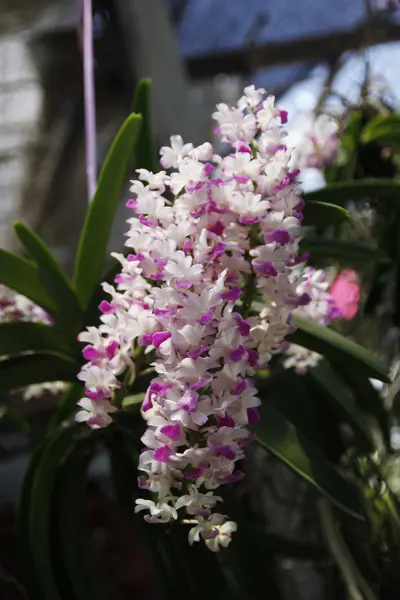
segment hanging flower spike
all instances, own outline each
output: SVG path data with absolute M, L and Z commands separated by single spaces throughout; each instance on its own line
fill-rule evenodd
M 103 286 L 111 299 L 101 304 L 101 325 L 80 335 L 87 363 L 78 377 L 85 382 L 86 396 L 79 403 L 78 419 L 96 427 L 110 423 L 114 409 L 113 397 L 122 382 L 134 375 L 134 355 L 141 347 L 155 355 L 153 366 L 156 374 L 147 391 L 141 408 L 148 428 L 142 438 L 145 448 L 139 459 L 139 486 L 153 494 L 153 499 L 137 499 L 136 511 L 147 511 L 146 520 L 152 523 L 163 523 L 178 519 L 191 525 L 189 543 L 203 539 L 212 552 L 228 545 L 237 525 L 213 509 L 222 498 L 213 494 L 219 486 L 241 480 L 244 475 L 237 467 L 252 436 L 245 427 L 258 419 L 257 407 L 261 405 L 252 378 L 257 369 L 265 368 L 272 354 L 280 349 L 285 336 L 291 329 L 290 314 L 302 301 L 297 292 L 293 266 L 297 261 L 302 202 L 297 193 L 295 180 L 297 173 L 289 169 L 290 153 L 283 142 L 286 113 L 276 108 L 273 97 L 265 97 L 265 92 L 249 86 L 235 108 L 220 103 L 214 115 L 220 134 L 232 150 L 226 157 L 216 156 L 210 143 L 195 148 L 177 136 L 171 138 L 171 147 L 161 148 L 161 163 L 165 170 L 155 174 L 139 169 L 139 181 L 132 182 L 131 190 L 135 197 L 127 203 L 135 215 L 128 220 L 127 240 L 128 256 L 116 255 L 122 268 L 114 286 Z M 252 308 L 255 295 L 264 307 L 260 316 Z M 172 203 L 163 194 L 167 188 L 175 198 Z

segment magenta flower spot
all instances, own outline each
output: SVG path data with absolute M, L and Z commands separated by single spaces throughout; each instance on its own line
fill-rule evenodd
M 236 384 L 234 388 L 232 390 L 232 394 L 235 395 L 240 395 L 248 385 L 248 383 L 246 379 L 238 379 Z
M 144 215 L 140 215 L 139 218 L 139 220 L 141 224 L 151 228 L 155 228 L 156 227 L 158 223 L 157 219 L 153 218 L 145 217 Z
M 279 110 L 279 116 L 281 123 L 282 124 L 286 124 L 288 120 L 288 112 L 285 110 L 281 110 L 283 109 Z
M 197 321 L 199 324 L 204 325 L 210 322 L 213 318 L 213 313 L 211 309 L 208 309 Z
M 87 346 L 86 345 L 82 351 L 82 354 L 85 359 L 86 360 L 91 361 L 95 359 L 101 354 L 97 349 L 90 345 Z
M 260 416 L 258 411 L 257 409 L 252 407 L 247 409 L 247 413 L 248 421 L 249 425 L 255 424 L 260 420 Z
M 249 182 L 250 177 L 246 175 L 235 175 L 234 178 L 236 182 L 240 184 L 241 183 L 246 183 L 248 180 Z
M 107 345 L 106 352 L 108 358 L 112 359 L 117 353 L 119 347 L 119 343 L 115 340 L 113 341 L 112 341 Z
M 135 210 L 137 209 L 137 201 L 133 199 L 129 199 L 126 203 L 125 206 L 130 209 Z
M 253 263 L 255 270 L 259 275 L 262 275 L 268 277 L 273 277 L 277 276 L 278 273 L 276 269 L 270 261 L 266 261 L 261 263 L 257 262 Z
M 164 447 L 158 448 L 154 451 L 154 460 L 159 461 L 157 462 L 167 463 L 172 453 L 170 449 L 166 444 Z
M 195 359 L 201 356 L 208 348 L 208 346 L 206 345 L 201 345 L 197 350 L 188 352 L 187 355 L 190 358 Z
M 299 306 L 306 306 L 311 300 L 311 299 L 310 295 L 306 292 L 304 293 L 303 293 L 297 298 L 296 303 Z
M 94 391 L 89 388 L 85 388 L 85 393 L 87 397 L 88 398 L 94 401 L 99 401 L 104 399 L 105 395 L 104 391 L 100 389 Z
M 191 385 L 190 388 L 192 390 L 197 390 L 202 388 L 206 386 L 211 382 L 212 378 L 213 377 L 200 377 L 197 382 Z
M 219 428 L 223 427 L 227 427 L 232 428 L 236 427 L 236 423 L 234 419 L 231 417 L 227 415 L 223 416 L 225 417 L 218 417 L 217 420 L 217 424 Z
M 286 244 L 290 242 L 291 241 L 291 237 L 289 233 L 286 229 L 282 228 L 279 228 L 274 231 L 266 234 L 265 237 L 267 243 L 274 242 L 281 244 Z
M 192 471 L 186 473 L 185 476 L 186 479 L 193 480 L 197 479 L 202 476 L 205 470 L 205 468 L 201 466 L 199 466 L 199 467 Z
M 210 163 L 206 163 L 204 166 L 204 174 L 208 177 L 215 169 L 215 167 Z
M 246 349 L 248 358 L 248 363 L 250 366 L 254 366 L 257 365 L 258 360 L 259 356 L 257 350 L 249 348 Z
M 120 274 L 116 275 L 114 279 L 114 283 L 124 283 L 130 279 L 130 277 L 126 275 L 125 275 Z
M 229 446 L 217 446 L 219 447 L 214 447 L 214 450 L 218 456 L 223 456 L 229 460 L 235 460 L 236 458 L 236 454 L 233 449 Z
M 249 145 L 243 142 L 239 142 L 239 143 L 237 146 L 236 151 L 240 153 L 247 153 L 251 155 L 252 153 L 252 151 Z
M 242 224 L 247 225 L 251 225 L 259 222 L 259 218 L 257 217 L 249 217 L 242 215 L 239 218 L 239 222 Z
M 152 335 L 152 345 L 154 345 L 157 349 L 164 342 L 170 338 L 171 338 L 171 333 L 167 331 L 163 331 L 165 332 L 157 332 Z
M 188 389 L 181 398 L 179 402 L 179 407 L 189 413 L 193 413 L 197 411 L 197 406 L 199 397 L 198 393 L 192 390 Z
M 215 260 L 225 252 L 225 244 L 221 242 L 218 242 L 213 248 L 209 256 L 209 260 L 215 261 L 213 260 Z
M 132 262 L 141 261 L 145 258 L 143 254 L 142 253 L 138 253 L 136 254 L 129 254 L 127 257 L 128 262 Z
M 227 302 L 236 302 L 239 298 L 242 292 L 242 289 L 238 286 L 233 286 L 229 291 L 222 294 L 221 295 L 222 300 L 226 301 Z
M 177 281 L 175 283 L 177 287 L 184 290 L 188 290 L 193 284 L 189 282 L 175 280 Z
M 208 227 L 208 230 L 213 233 L 214 233 L 218 236 L 222 236 L 222 235 L 224 232 L 225 228 L 224 224 L 220 221 L 216 221 L 213 225 Z
M 242 337 L 248 337 L 250 334 L 250 324 L 244 319 L 240 313 L 233 313 L 233 316 L 236 322 L 239 332 Z
M 246 354 L 246 350 L 243 345 L 239 345 L 238 347 L 231 351 L 230 355 L 230 359 L 234 362 L 240 362 L 245 355 Z
M 192 248 L 192 244 L 191 240 L 187 239 L 186 239 L 183 245 L 183 252 L 184 250 L 185 254 L 189 254 L 191 252 Z
M 142 334 L 139 338 L 138 342 L 140 346 L 152 345 L 153 341 L 153 334 Z
M 181 429 L 179 424 L 176 424 L 172 425 L 165 425 L 160 428 L 160 432 L 172 440 L 175 441 L 179 440 L 181 436 Z
M 104 300 L 100 303 L 99 308 L 99 309 L 103 314 L 107 314 L 114 313 L 116 310 L 116 306 L 112 304 L 105 300 Z
M 161 309 L 155 308 L 154 310 L 154 314 L 158 317 L 162 318 L 166 318 L 171 316 L 173 314 L 171 309 Z

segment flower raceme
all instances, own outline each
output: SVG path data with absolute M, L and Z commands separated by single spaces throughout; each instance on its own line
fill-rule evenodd
M 155 374 L 143 399 L 142 413 L 148 425 L 142 440 L 145 447 L 139 459 L 139 486 L 153 494 L 153 499 L 137 499 L 136 511 L 146 511 L 145 520 L 152 523 L 164 523 L 179 519 L 190 525 L 189 543 L 203 539 L 212 551 L 228 545 L 237 525 L 215 510 L 221 498 L 213 493 L 220 485 L 241 480 L 243 473 L 236 467 L 252 437 L 246 427 L 258 419 L 257 407 L 261 404 L 251 376 L 267 364 L 272 354 L 281 350 L 285 335 L 291 330 L 290 313 L 306 299 L 297 295 L 293 267 L 297 265 L 302 203 L 296 189 L 296 173 L 289 169 L 290 152 L 284 143 L 283 125 L 288 115 L 275 107 L 274 99 L 250 85 L 234 109 L 220 103 L 213 116 L 217 123 L 217 130 L 230 151 L 225 157 L 216 155 L 210 142 L 195 148 L 177 136 L 171 138 L 171 146 L 161 148 L 161 165 L 165 169 L 156 174 L 138 168 L 138 180 L 132 182 L 133 199 L 126 204 L 133 211 L 126 237 L 127 256 L 113 254 L 122 265 L 114 286 L 103 284 L 104 291 L 111 297 L 100 304 L 102 314 L 100 327 L 89 327 L 79 338 L 85 345 L 83 352 L 87 362 L 78 377 L 85 383 L 86 397 L 80 400 L 76 419 L 96 428 L 108 425 L 117 409 L 113 401 L 116 391 L 135 377 L 136 357 L 140 352 L 141 362 L 154 368 Z M 251 308 L 255 297 L 265 306 L 260 316 Z

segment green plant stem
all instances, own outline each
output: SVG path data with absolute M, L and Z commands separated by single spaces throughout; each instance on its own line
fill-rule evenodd
M 333 558 L 337 565 L 341 573 L 348 591 L 350 600 L 378 600 L 368 584 L 363 577 L 353 559 L 340 533 L 335 521 L 330 503 L 326 499 L 320 498 L 317 502 L 321 525 L 326 541 Z

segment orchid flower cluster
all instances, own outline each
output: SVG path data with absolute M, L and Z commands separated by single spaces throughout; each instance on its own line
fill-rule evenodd
M 311 124 L 309 130 L 305 132 L 304 138 L 297 148 L 298 154 L 298 162 L 301 167 L 305 167 L 322 169 L 332 164 L 340 151 L 340 140 L 338 136 L 338 126 L 335 120 L 324 114 L 320 114 Z
M 342 314 L 331 292 L 331 280 L 327 272 L 321 269 L 317 269 L 307 266 L 303 270 L 296 289 L 299 295 L 306 294 L 310 297 L 309 303 L 303 306 L 299 306 L 294 312 L 296 314 L 321 325 L 327 326 L 334 320 L 342 317 Z M 316 352 L 307 349 L 297 344 L 288 344 L 284 352 L 285 358 L 282 365 L 286 368 L 293 368 L 297 374 L 305 374 L 309 368 L 316 367 L 323 357 Z
M 0 323 L 16 321 L 22 321 L 38 323 L 49 325 L 53 324 L 51 317 L 39 306 L 26 297 L 13 291 L 5 285 L 0 284 Z M 57 394 L 61 392 L 66 388 L 66 383 L 60 381 L 48 382 L 31 385 L 23 389 L 23 396 L 26 401 L 34 397 L 40 397 L 46 392 L 53 394 Z
M 228 145 L 229 153 L 224 157 L 215 154 L 210 142 L 194 147 L 179 136 L 171 137 L 171 146 L 160 148 L 162 171 L 154 173 L 138 168 L 138 180 L 131 183 L 134 196 L 126 205 L 133 211 L 125 244 L 131 254 L 112 254 L 122 265 L 114 286 L 104 283 L 104 290 L 111 298 L 100 303 L 101 324 L 80 334 L 79 339 L 86 344 L 83 353 L 87 361 L 78 377 L 85 382 L 86 396 L 80 400 L 76 420 L 95 428 L 109 425 L 117 408 L 113 401 L 118 390 L 134 379 L 138 361 L 154 368 L 155 375 L 144 397 L 142 412 L 148 427 L 141 439 L 145 447 L 139 459 L 139 487 L 153 493 L 153 499 L 137 499 L 136 511 L 146 511 L 145 520 L 151 523 L 165 523 L 179 519 L 190 525 L 189 543 L 203 539 L 212 552 L 228 545 L 237 525 L 213 509 L 222 499 L 213 493 L 220 485 L 241 480 L 244 474 L 236 467 L 252 437 L 246 426 L 258 420 L 259 400 L 252 376 L 267 365 L 273 353 L 280 352 L 286 335 L 292 330 L 290 319 L 293 310 L 309 301 L 308 291 L 299 293 L 292 268 L 299 263 L 298 248 L 303 203 L 296 189 L 297 172 L 289 170 L 290 152 L 284 143 L 286 112 L 276 108 L 273 96 L 265 97 L 265 90 L 247 87 L 235 108 L 219 103 L 213 116 L 218 124 L 216 131 Z M 264 305 L 260 315 L 251 308 L 255 299 Z

